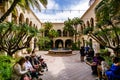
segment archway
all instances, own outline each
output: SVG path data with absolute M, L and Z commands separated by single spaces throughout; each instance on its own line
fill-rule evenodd
M 90 19 L 91 27 L 94 27 L 94 19 L 92 18 Z
M 71 39 L 67 39 L 65 42 L 65 48 L 71 48 L 72 46 L 73 41 Z
M 29 24 L 29 20 L 30 19 L 26 18 L 26 24 Z
M 63 48 L 63 41 L 60 39 L 59 39 L 55 41 L 55 48 Z
M 67 31 L 64 30 L 63 33 L 63 37 L 67 37 Z
M 19 23 L 23 23 L 24 21 L 24 16 L 21 12 L 19 18 Z
M 61 30 L 57 30 L 59 38 L 60 36 L 61 38 Z

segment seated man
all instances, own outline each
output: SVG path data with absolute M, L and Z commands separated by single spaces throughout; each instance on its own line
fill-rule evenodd
M 41 66 L 40 62 L 39 64 L 38 56 L 35 55 L 37 54 L 32 54 L 30 60 L 31 63 L 33 67 L 38 73 L 39 75 L 43 75 L 43 74 L 42 71 L 43 73 Z
M 30 57 L 28 56 L 24 57 L 26 58 L 25 67 L 28 71 L 29 69 L 29 72 L 31 76 L 31 78 L 35 78 L 33 77 L 38 78 L 37 72 L 36 71 L 33 67 L 29 60 L 30 60 Z

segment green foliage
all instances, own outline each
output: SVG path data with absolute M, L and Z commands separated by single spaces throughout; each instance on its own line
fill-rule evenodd
M 14 64 L 15 60 L 9 56 L 0 55 L 0 80 L 10 80 L 11 76 L 11 72 L 13 64 Z
M 21 7 L 22 10 L 25 10 L 26 9 L 26 10 L 30 10 L 31 7 L 32 5 L 32 8 L 37 8 L 38 10 L 41 11 L 41 4 L 46 8 L 47 5 L 48 4 L 48 1 L 47 0 L 8 0 L 7 2 L 6 0 L 2 0 L 3 2 L 2 4 L 8 3 L 8 2 L 13 4 L 10 5 L 10 8 L 4 13 L 3 16 L 0 17 L 0 23 L 3 22 L 6 19 L 7 16 L 9 16 L 10 13 L 12 13 L 13 10 L 15 9 L 17 4 Z M 8 6 L 8 4 L 3 6 Z M 42 3 L 40 4 L 40 3 Z
M 45 22 L 44 27 L 44 29 L 50 31 L 48 30 L 52 29 L 53 26 L 51 22 Z
M 39 49 L 46 49 L 46 46 L 49 47 L 51 46 L 47 44 L 50 43 L 51 39 L 50 41 L 50 38 L 46 37 L 39 37 L 37 44 L 39 47 Z
M 32 38 L 37 35 L 38 31 L 36 28 L 31 27 L 28 25 L 24 23 L 25 24 L 21 24 L 17 25 L 19 24 L 15 24 L 12 22 L 8 22 L 4 23 L 0 23 L 0 43 L 1 41 L 0 45 L 0 49 L 8 53 L 8 55 L 11 55 L 12 57 L 12 53 L 13 54 L 17 51 L 22 49 L 27 48 Z
M 72 46 L 72 50 L 79 50 L 79 47 L 77 47 L 77 43 L 73 43 Z
M 103 56 L 104 56 L 108 53 L 108 49 L 107 48 L 105 49 L 100 49 L 99 53 Z
M 48 36 L 49 38 L 53 38 L 58 36 L 58 32 L 53 29 L 49 31 Z
M 72 20 L 73 25 L 75 25 L 75 26 L 79 24 L 82 24 L 84 22 L 78 17 L 74 17 Z
M 91 27 L 87 27 L 83 30 L 83 34 L 87 34 L 94 29 Z
M 72 19 L 67 18 L 69 19 L 64 22 L 65 27 L 64 25 L 64 30 L 69 32 L 70 34 L 75 35 L 73 34 L 77 35 L 77 30 L 76 30 L 78 25 L 83 23 L 83 22 L 79 17 L 75 17 Z M 75 28 L 75 29 L 74 30 L 74 28 Z
M 120 50 L 120 36 L 119 38 L 120 32 L 120 8 L 119 4 L 120 6 L 120 1 L 116 0 L 101 0 L 101 2 L 95 7 L 96 21 L 97 21 L 96 26 L 93 31 L 90 31 L 90 29 L 86 29 L 84 30 L 84 34 L 88 34 L 88 32 L 90 37 L 91 37 L 103 46 L 104 46 L 113 50 L 116 54 L 117 56 Z
M 68 19 L 68 20 L 64 22 L 64 29 L 65 31 L 69 31 L 70 33 L 74 34 L 74 29 L 72 25 L 73 24 L 71 19 Z

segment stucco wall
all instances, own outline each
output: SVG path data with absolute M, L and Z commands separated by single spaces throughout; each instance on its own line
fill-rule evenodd
M 95 8 L 97 5 L 101 0 L 95 0 L 95 1 L 83 15 L 81 18 L 84 22 L 84 23 L 87 27 L 87 21 L 91 22 L 90 21 L 90 19 L 93 18 L 94 22 L 94 27 L 96 23 L 95 14 Z M 100 44 L 95 41 L 95 40 L 90 37 L 86 35 L 87 36 L 83 35 L 80 37 L 80 41 L 83 42 L 82 40 L 84 39 L 86 41 L 90 41 L 88 40 L 92 39 L 92 43 L 94 43 L 92 45 L 95 52 L 95 53 L 99 52 L 100 48 Z M 83 43 L 82 44 L 83 46 Z M 86 46 L 86 45 L 85 44 L 85 46 Z

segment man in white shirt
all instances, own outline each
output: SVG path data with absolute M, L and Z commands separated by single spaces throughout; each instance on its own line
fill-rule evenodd
M 25 57 L 26 59 L 25 65 L 24 63 L 26 69 L 29 70 L 31 77 L 33 78 L 35 78 L 33 77 L 38 78 L 37 72 L 36 71 L 33 67 L 29 60 L 30 60 L 30 57 L 28 56 Z

